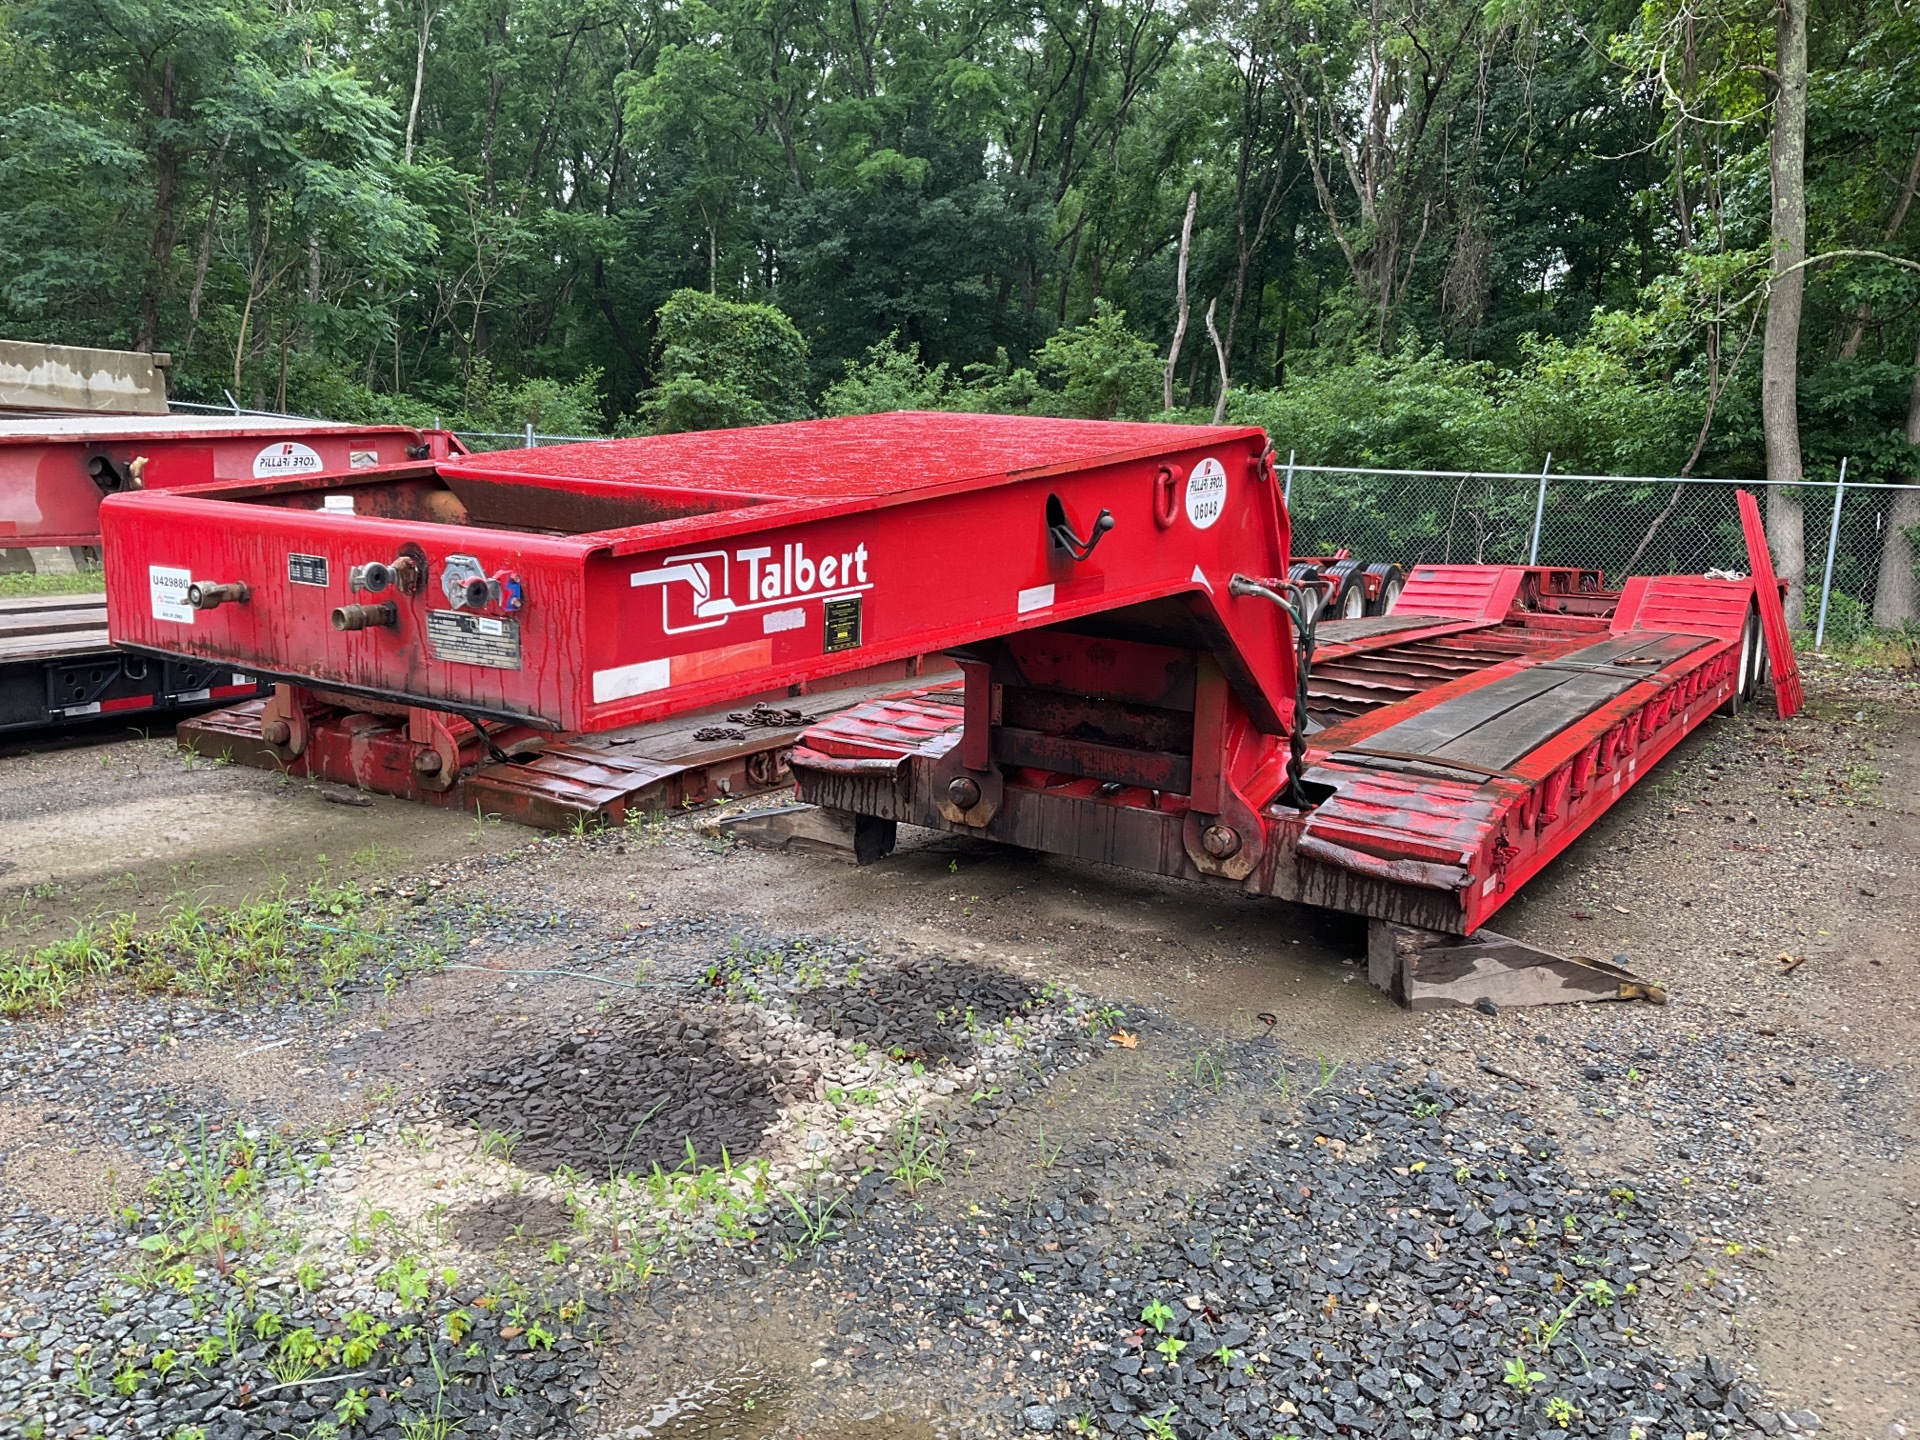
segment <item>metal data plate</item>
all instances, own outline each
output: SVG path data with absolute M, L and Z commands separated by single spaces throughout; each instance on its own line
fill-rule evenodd
M 427 638 L 435 658 L 443 661 L 515 670 L 522 668 L 519 624 L 515 619 L 473 614 L 451 610 L 433 610 L 428 613 Z
M 324 588 L 328 585 L 329 577 L 328 559 L 324 556 L 290 553 L 287 558 L 289 583 L 293 584 Z
M 862 598 L 857 595 L 826 601 L 823 606 L 824 616 L 823 652 L 829 653 L 856 648 L 862 644 Z

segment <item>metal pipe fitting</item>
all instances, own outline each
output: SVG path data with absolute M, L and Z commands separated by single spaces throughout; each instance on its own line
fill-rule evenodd
M 350 604 L 335 608 L 331 614 L 331 625 L 337 631 L 345 632 L 397 626 L 398 608 L 394 602 L 385 601 L 368 604 Z
M 196 610 L 210 611 L 226 603 L 246 603 L 250 597 L 250 587 L 244 582 L 213 583 L 196 581 L 189 584 L 186 594 L 186 600 L 189 607 Z
M 419 561 L 410 554 L 401 554 L 390 562 L 370 562 L 349 569 L 348 587 L 350 591 L 378 594 L 390 588 L 397 588 L 402 594 L 411 595 L 417 593 L 421 585 L 422 573 Z
M 352 567 L 349 572 L 348 587 L 351 592 L 361 592 L 377 594 L 386 590 L 394 583 L 394 575 L 391 567 L 381 562 L 370 562 L 363 565 Z

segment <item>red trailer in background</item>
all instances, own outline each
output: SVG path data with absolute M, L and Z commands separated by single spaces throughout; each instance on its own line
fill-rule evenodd
M 71 593 L 98 559 L 100 505 L 103 497 L 143 490 L 177 490 L 228 480 L 304 477 L 372 471 L 458 456 L 465 450 L 448 432 L 277 417 L 170 414 L 154 356 L 0 342 L 0 572 L 59 577 L 0 593 L 0 733 L 91 717 L 189 709 L 258 693 L 259 683 L 250 673 L 218 660 L 129 656 L 109 644 L 104 593 Z M 89 405 L 110 407 L 110 413 L 90 413 Z
M 801 795 L 840 816 L 861 859 L 884 855 L 899 821 L 1330 907 L 1369 918 L 1373 978 L 1405 1003 L 1574 998 L 1636 990 L 1632 976 L 1527 949 L 1479 927 L 1709 715 L 1750 699 L 1760 679 L 1761 588 L 1748 578 L 1653 576 L 1607 591 L 1598 572 L 1547 566 L 1416 566 L 1393 614 L 1319 621 L 1314 584 L 1290 579 L 1289 526 L 1266 437 L 1260 430 L 945 414 L 898 414 L 515 451 L 333 476 L 242 480 L 188 493 L 111 495 L 102 505 L 113 638 L 145 654 L 228 664 L 279 681 L 271 699 L 198 721 L 193 740 L 241 760 L 534 819 L 608 820 L 700 792 L 686 777 L 757 754 L 760 787 L 794 774 Z M 903 687 L 919 656 L 945 652 L 958 677 Z M 761 708 L 702 717 L 700 709 L 757 697 Z
M 396 426 L 357 426 L 314 420 L 212 415 L 113 416 L 64 414 L 36 416 L 0 415 L 0 550 L 63 547 L 90 549 L 99 546 L 98 508 L 103 496 L 134 490 L 174 490 L 231 480 L 317 476 L 449 458 L 465 451 L 449 433 Z

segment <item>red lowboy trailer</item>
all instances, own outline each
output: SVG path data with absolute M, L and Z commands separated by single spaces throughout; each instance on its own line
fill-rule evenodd
M 134 649 L 228 663 L 281 680 L 271 701 L 211 720 L 199 737 L 254 758 L 398 793 L 552 814 L 658 801 L 659 765 L 622 773 L 613 741 L 743 697 L 795 697 L 834 679 L 884 681 L 784 741 L 802 796 L 847 816 L 863 858 L 885 852 L 900 821 L 1328 906 L 1374 920 L 1373 977 L 1403 1000 L 1576 996 L 1630 979 L 1476 933 L 1516 891 L 1709 714 L 1749 697 L 1760 676 L 1758 637 L 1771 580 L 1654 576 L 1606 592 L 1595 572 L 1543 566 L 1416 566 L 1393 614 L 1313 624 L 1302 586 L 1289 584 L 1288 519 L 1261 430 L 937 414 L 899 414 L 469 456 L 374 474 L 244 481 L 193 493 L 113 496 L 102 507 L 113 639 Z M 950 654 L 959 677 L 903 688 L 915 656 Z

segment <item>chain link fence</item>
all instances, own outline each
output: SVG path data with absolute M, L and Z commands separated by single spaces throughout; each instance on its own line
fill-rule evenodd
M 1297 554 L 1329 554 L 1342 547 L 1361 560 L 1400 563 L 1544 563 L 1599 568 L 1614 582 L 1629 575 L 1748 570 L 1746 549 L 1735 500 L 1736 488 L 1748 488 L 1765 508 L 1769 482 L 1696 478 L 1422 471 L 1300 465 L 1290 461 L 1282 469 Z M 1822 640 L 1848 643 L 1871 629 L 1884 562 L 1911 564 L 1920 523 L 1920 486 L 1897 483 L 1848 483 L 1839 477 L 1789 486 L 1804 512 L 1806 626 Z M 1904 532 L 1906 543 L 1888 546 L 1889 532 Z

